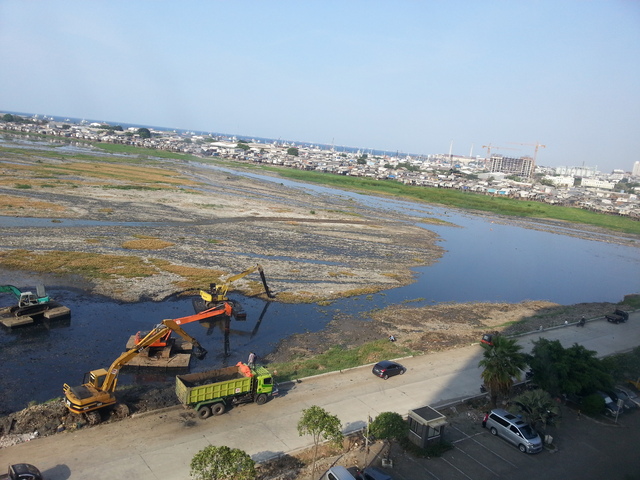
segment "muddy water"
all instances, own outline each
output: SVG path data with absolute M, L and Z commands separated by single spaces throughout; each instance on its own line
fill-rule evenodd
M 340 300 L 328 306 L 308 305 L 290 305 L 233 295 L 243 306 L 248 315 L 245 321 L 231 320 L 227 333 L 224 321 L 192 323 L 185 326 L 185 330 L 200 341 L 210 353 L 204 361 L 191 360 L 191 371 L 200 371 L 245 361 L 250 350 L 263 357 L 274 349 L 279 340 L 294 333 L 320 330 L 339 312 L 357 316 L 372 309 L 409 301 L 415 306 L 442 302 L 550 300 L 562 304 L 589 302 L 619 302 L 625 294 L 640 292 L 640 260 L 637 249 L 489 222 L 481 218 L 448 213 L 446 217 L 464 228 L 424 226 L 438 231 L 448 252 L 436 265 L 417 269 L 415 284 L 371 295 Z M 10 330 L 0 329 L 0 413 L 20 409 L 33 400 L 41 402 L 60 395 L 63 383 L 81 384 L 83 373 L 98 368 L 106 368 L 124 349 L 129 336 L 141 330 L 148 330 L 163 319 L 190 315 L 194 312 L 190 298 L 170 298 L 162 302 L 119 303 L 106 298 L 91 296 L 51 279 L 0 271 L 0 284 L 12 283 L 23 289 L 33 289 L 37 283 L 46 283 L 50 296 L 72 310 L 71 320 L 64 322 L 52 322 Z M 156 381 L 172 381 L 174 372 L 164 374 L 156 372 L 128 373 L 125 369 L 120 379 L 120 385 Z M 14 300 L 8 295 L 1 295 L 0 306 L 12 304 Z
M 69 320 L 44 321 L 34 325 L 0 331 L 0 361 L 3 369 L 0 378 L 0 414 L 22 408 L 31 400 L 41 402 L 61 395 L 63 383 L 78 384 L 82 382 L 84 372 L 98 368 L 106 368 L 124 351 L 127 339 L 138 331 L 149 330 L 163 319 L 183 317 L 195 313 L 190 298 L 171 298 L 161 302 L 119 303 L 102 297 L 88 296 L 76 289 L 48 287 L 47 292 L 55 300 L 71 309 L 72 314 Z M 195 322 L 184 326 L 185 331 L 197 339 L 210 353 L 202 362 L 192 358 L 191 371 L 200 371 L 245 361 L 250 350 L 262 356 L 273 350 L 278 341 L 289 333 L 305 331 L 309 326 L 305 319 L 318 319 L 312 324 L 321 329 L 327 316 L 315 305 L 291 306 L 265 302 L 258 299 L 234 297 L 242 304 L 248 316 L 245 321 L 231 320 L 227 334 L 224 320 Z M 177 371 L 164 374 L 153 370 L 132 372 L 125 369 L 119 380 L 120 384 L 172 380 Z M 4 294 L 0 306 L 14 303 Z
M 438 233 L 447 252 L 437 264 L 416 270 L 415 284 L 369 296 L 340 300 L 329 306 L 307 305 L 287 305 L 234 295 L 247 312 L 247 320 L 242 322 L 232 320 L 227 333 L 223 321 L 185 325 L 185 330 L 200 341 L 210 354 L 204 361 L 192 360 L 191 371 L 199 371 L 245 361 L 250 350 L 262 357 L 274 349 L 279 340 L 294 333 L 321 330 L 337 311 L 358 316 L 361 312 L 409 301 L 416 305 L 444 302 L 469 302 L 473 301 L 518 302 L 525 300 L 547 300 L 566 305 L 585 302 L 619 302 L 625 294 L 640 292 L 640 249 L 608 242 L 605 234 L 596 241 L 572 236 L 571 229 L 530 224 L 526 228 L 517 225 L 498 223 L 487 218 L 435 207 L 379 198 L 265 177 L 268 181 L 291 184 L 316 195 L 338 195 L 350 198 L 359 203 L 412 215 L 414 223 Z M 0 284 L 13 284 L 22 289 L 32 289 L 39 283 L 47 284 L 49 295 L 73 311 L 68 322 L 52 322 L 12 330 L 0 329 L 0 413 L 21 409 L 33 400 L 41 402 L 61 395 L 62 383 L 80 384 L 85 371 L 107 367 L 124 349 L 129 336 L 140 330 L 148 330 L 163 319 L 181 317 L 194 313 L 190 298 L 171 298 L 161 302 L 120 303 L 104 298 L 86 295 L 64 280 L 0 271 Z M 125 373 L 120 378 L 120 385 L 161 380 L 172 381 L 175 372 L 163 374 L 157 372 Z M 422 222 L 431 217 L 441 218 L 456 226 L 436 226 Z M 1 295 L 0 306 L 12 304 L 14 300 L 7 295 Z

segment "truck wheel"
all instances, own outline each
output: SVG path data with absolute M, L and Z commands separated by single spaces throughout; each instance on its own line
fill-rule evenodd
M 95 425 L 99 424 L 101 420 L 101 416 L 99 412 L 97 411 L 86 412 L 85 415 L 86 419 L 89 425 Z
M 203 406 L 199 408 L 198 413 L 198 414 L 201 419 L 205 419 L 210 417 L 212 413 L 210 408 L 207 406 Z
M 261 394 L 259 395 L 258 395 L 255 401 L 258 405 L 262 405 L 266 403 L 267 401 L 267 395 L 265 394 Z
M 225 411 L 225 405 L 222 403 L 216 403 L 211 409 L 213 414 L 217 416 L 223 414 Z

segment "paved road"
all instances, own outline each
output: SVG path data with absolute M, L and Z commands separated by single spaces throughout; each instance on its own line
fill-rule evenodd
M 312 438 L 298 436 L 296 426 L 302 410 L 317 404 L 341 419 L 345 433 L 363 427 L 368 415 L 374 417 L 381 412 L 394 411 L 404 415 L 410 410 L 426 405 L 439 406 L 454 400 L 476 395 L 479 391 L 480 371 L 477 366 L 482 352 L 478 344 L 458 349 L 405 359 L 401 362 L 408 368 L 407 374 L 384 381 L 371 375 L 369 366 L 310 378 L 284 388 L 281 396 L 262 406 L 249 404 L 234 408 L 222 416 L 200 421 L 192 411 L 177 407 L 134 417 L 128 420 L 43 438 L 0 450 L 0 464 L 27 462 L 40 466 L 49 480 L 92 478 L 189 479 L 189 464 L 194 454 L 210 444 L 241 448 L 258 461 L 313 445 Z M 567 326 L 522 336 L 518 340 L 527 352 L 531 349 L 533 341 L 541 337 L 560 341 L 566 347 L 579 343 L 603 356 L 640 346 L 640 312 L 634 312 L 627 323 L 617 325 L 601 320 L 590 321 L 586 327 Z

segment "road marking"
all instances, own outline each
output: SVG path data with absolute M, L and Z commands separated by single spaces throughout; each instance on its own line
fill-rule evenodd
M 452 425 L 449 426 L 454 429 L 463 434 L 466 438 L 461 439 L 463 440 L 468 439 L 474 442 L 481 447 L 511 466 L 517 469 L 517 466 L 509 461 L 505 458 L 495 452 L 482 443 L 473 438 L 478 435 L 482 435 L 482 432 L 475 434 L 472 436 L 467 435 L 467 434 L 456 427 Z
M 433 478 L 437 480 L 441 479 L 438 477 L 430 471 L 426 469 L 426 467 L 422 465 L 409 455 L 405 455 L 405 459 L 410 461 L 414 463 L 428 474 Z M 393 474 L 396 475 L 398 474 Z
M 466 455 L 472 460 L 484 468 L 491 473 L 496 476 L 499 476 L 497 472 L 495 472 L 492 470 L 486 465 L 478 460 L 473 456 L 468 453 L 461 448 L 457 446 L 457 450 Z
M 470 477 L 465 473 L 443 457 L 441 457 L 442 460 L 467 478 L 471 480 L 473 480 L 472 477 Z

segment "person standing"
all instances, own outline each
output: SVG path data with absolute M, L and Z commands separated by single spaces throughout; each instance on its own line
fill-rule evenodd
M 482 427 L 485 428 L 486 428 L 486 424 L 489 416 L 489 412 L 486 412 L 482 421 Z
M 255 353 L 254 352 L 250 352 L 247 363 L 249 367 L 253 368 L 255 365 L 255 364 L 257 357 Z

